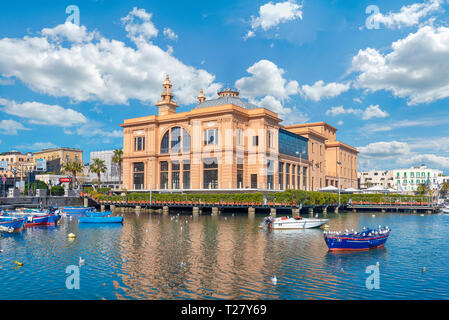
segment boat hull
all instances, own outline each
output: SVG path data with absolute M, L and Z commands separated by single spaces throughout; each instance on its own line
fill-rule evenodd
M 78 219 L 79 223 L 123 223 L 123 217 L 109 217 L 105 216 L 107 217 L 81 217 Z
M 23 227 L 25 223 L 25 218 L 4 217 L 3 217 L 1 218 L 0 219 L 0 231 L 9 231 L 10 229 L 14 231 L 16 231 L 22 228 L 24 228 Z
M 328 247 L 330 251 L 358 250 L 368 250 L 376 248 L 383 247 L 388 239 L 389 233 L 381 235 L 371 237 L 361 238 L 354 237 L 348 236 L 325 236 L 325 240 Z
M 272 229 L 303 229 L 316 228 L 327 223 L 329 219 L 316 219 L 306 218 L 298 219 L 291 218 L 287 219 L 276 219 L 268 225 Z
M 63 207 L 61 211 L 66 214 L 84 214 L 90 212 L 91 212 L 95 209 L 91 207 L 86 208 L 82 207 Z
M 28 218 L 25 225 L 27 227 L 32 226 L 45 225 L 56 226 L 61 217 L 59 215 L 49 214 L 51 215 L 36 216 L 28 217 Z

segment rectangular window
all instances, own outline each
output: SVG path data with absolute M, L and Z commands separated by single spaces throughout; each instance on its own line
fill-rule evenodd
M 179 189 L 180 187 L 180 163 L 176 161 L 173 161 L 172 164 L 172 189 Z
M 243 182 L 244 168 L 243 159 L 241 158 L 237 158 L 237 188 L 243 188 Z
M 168 187 L 168 163 L 167 161 L 164 161 L 160 162 L 160 188 L 163 189 L 167 189 Z
M 206 158 L 208 159 L 204 159 L 203 168 L 203 175 L 204 189 L 217 189 L 218 187 L 218 163 L 217 158 Z
M 238 146 L 242 146 L 243 144 L 243 133 L 242 129 L 238 128 L 236 134 L 236 143 Z
M 258 136 L 253 136 L 253 146 L 258 146 L 259 138 Z
M 143 162 L 138 162 L 133 164 L 133 179 L 134 189 L 137 190 L 142 190 L 144 187 L 144 167 L 145 167 Z
M 414 178 L 414 172 L 411 172 L 410 175 L 411 178 Z
M 134 151 L 141 151 L 145 150 L 145 137 L 135 137 L 134 140 Z
M 218 129 L 209 129 L 205 131 L 204 132 L 204 144 L 207 145 L 217 145 L 218 143 Z
M 184 161 L 183 164 L 183 188 L 186 189 L 190 189 L 190 161 Z
M 290 188 L 290 165 L 288 162 L 286 165 L 286 188 Z

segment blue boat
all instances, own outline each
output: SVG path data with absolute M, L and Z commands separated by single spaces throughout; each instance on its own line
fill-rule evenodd
M 25 218 L 7 217 L 0 217 L 0 231 L 7 232 L 12 232 L 18 230 L 19 230 L 24 227 L 25 222 Z
M 88 217 L 105 217 L 111 215 L 112 213 L 111 211 L 108 211 L 104 212 L 87 212 L 84 214 Z
M 324 239 L 330 251 L 357 250 L 367 250 L 384 246 L 390 234 L 391 229 L 388 226 L 384 227 L 379 226 L 377 229 L 373 229 L 365 228 L 360 232 L 355 232 L 346 230 L 345 232 L 333 231 L 324 231 Z
M 43 225 L 47 225 L 54 226 L 57 224 L 61 217 L 60 215 L 50 214 L 42 214 L 44 215 L 39 215 L 31 216 L 27 217 L 27 220 L 25 225 L 26 227 L 30 226 Z
M 115 216 L 112 217 L 108 216 L 104 216 L 102 217 L 79 217 L 78 221 L 80 222 L 78 223 L 123 223 L 123 217 L 119 217 Z
M 63 207 L 61 211 L 66 214 L 83 214 L 94 211 L 94 208 L 92 207 Z

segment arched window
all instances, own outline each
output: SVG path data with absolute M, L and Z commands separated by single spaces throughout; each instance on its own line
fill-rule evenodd
M 181 152 L 190 152 L 190 145 L 191 141 L 190 136 L 187 130 L 177 126 L 172 128 L 165 133 L 162 139 L 161 144 L 161 153 L 167 153 L 172 152 L 176 153 Z
M 168 153 L 169 151 L 169 131 L 167 131 L 164 135 L 161 142 L 161 153 Z

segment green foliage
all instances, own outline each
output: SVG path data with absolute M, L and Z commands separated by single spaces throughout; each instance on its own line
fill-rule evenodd
M 112 188 L 106 187 L 102 188 L 98 188 L 97 191 L 98 193 L 103 194 L 107 194 L 111 189 Z
M 440 193 L 441 197 L 446 197 L 449 193 L 449 182 L 445 182 L 441 185 L 440 189 Z
M 60 186 L 53 186 L 51 189 L 51 194 L 54 196 L 63 196 L 64 194 L 64 187 Z
M 35 180 L 35 182 L 31 184 L 31 189 L 33 193 L 35 192 L 36 188 L 36 182 L 38 183 L 37 185 L 37 189 L 45 189 L 49 190 L 48 189 L 47 183 L 46 185 L 45 182 L 39 180 Z M 30 187 L 29 183 L 27 181 L 25 184 L 25 195 L 29 194 L 28 193 L 28 190 Z

